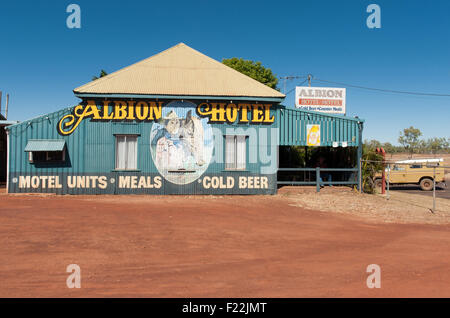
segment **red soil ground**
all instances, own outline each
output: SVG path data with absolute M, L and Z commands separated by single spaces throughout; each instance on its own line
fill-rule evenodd
M 278 297 L 450 297 L 450 225 L 395 224 L 371 223 L 350 216 L 306 210 L 289 204 L 289 199 L 283 196 L 232 196 L 222 197 L 200 196 L 68 196 L 11 195 L 1 194 L 0 199 L 0 297 Z M 74 263 L 81 267 L 81 289 L 67 289 L 66 284 L 66 266 Z M 381 289 L 369 289 L 366 285 L 366 267 L 370 264 L 381 265 Z

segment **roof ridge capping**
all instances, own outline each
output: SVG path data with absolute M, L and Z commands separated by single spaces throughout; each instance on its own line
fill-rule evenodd
M 283 100 L 285 95 L 250 77 L 196 50 L 181 42 L 165 50 L 133 64 L 118 70 L 105 76 L 74 89 L 74 94 L 94 94 L 103 95 L 107 94 L 142 95 L 157 95 L 174 96 L 178 95 L 195 96 L 213 96 L 236 97 L 242 96 L 251 97 L 268 97 Z M 219 66 L 210 68 L 201 66 L 208 65 Z M 164 65 L 163 69 L 157 65 Z

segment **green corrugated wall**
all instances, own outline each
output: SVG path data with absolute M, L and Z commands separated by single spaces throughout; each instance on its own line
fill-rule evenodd
M 280 146 L 294 145 L 301 146 L 306 146 L 307 124 L 320 124 L 321 146 L 333 146 L 333 142 L 339 142 L 340 147 L 342 142 L 347 142 L 347 146 L 359 146 L 359 124 L 363 122 L 361 119 L 302 110 L 298 109 L 288 108 L 282 106 L 277 109 L 277 117 L 280 139 Z

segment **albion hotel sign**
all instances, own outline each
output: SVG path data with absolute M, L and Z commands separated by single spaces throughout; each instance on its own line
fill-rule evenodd
M 344 88 L 313 87 L 296 87 L 296 107 L 302 109 L 310 111 L 317 111 L 322 112 L 329 113 L 346 114 L 346 89 Z
M 82 121 L 89 118 L 93 121 L 103 122 L 108 121 L 124 121 L 151 122 L 158 121 L 162 116 L 163 101 L 104 101 L 100 110 L 95 101 L 89 100 L 86 105 L 79 105 L 74 107 L 72 113 L 61 118 L 57 125 L 58 133 L 64 136 L 72 134 Z M 272 104 L 228 103 L 204 103 L 197 104 L 196 111 L 200 118 L 208 118 L 209 123 L 233 123 L 237 121 L 240 123 L 259 124 L 270 124 L 274 122 L 274 115 L 269 114 Z

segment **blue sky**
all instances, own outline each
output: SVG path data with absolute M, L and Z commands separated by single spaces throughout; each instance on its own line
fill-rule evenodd
M 217 60 L 236 57 L 260 61 L 278 76 L 311 74 L 321 79 L 377 88 L 446 94 L 450 93 L 450 1 L 389 0 L 295 1 L 196 1 L 128 1 L 43 0 L 39 1 L 3 1 L 0 10 L 0 90 L 11 95 L 9 115 L 10 120 L 24 120 L 76 104 L 80 101 L 73 94 L 72 89 L 88 82 L 102 69 L 112 72 L 182 42 Z M 409 96 L 347 88 L 347 115 L 365 118 L 364 139 L 375 139 L 396 143 L 400 130 L 411 125 L 421 129 L 425 137 L 450 137 L 450 97 Z M 366 25 L 366 7 L 374 2 L 381 7 L 381 29 L 369 29 Z M 81 29 L 68 29 L 66 8 L 71 2 L 81 6 Z M 287 96 L 284 105 L 294 105 L 294 92 Z M 303 80 L 287 82 L 288 91 Z M 313 81 L 312 86 L 337 86 L 323 84 Z

